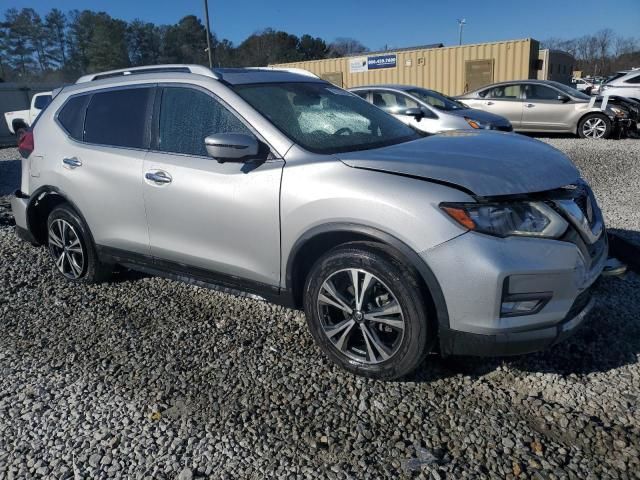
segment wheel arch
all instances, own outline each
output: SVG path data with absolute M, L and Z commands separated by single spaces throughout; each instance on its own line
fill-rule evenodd
M 589 116 L 600 116 L 605 117 L 611 124 L 611 120 L 604 111 L 586 111 L 578 120 L 576 126 L 575 134 L 578 135 L 580 134 L 580 127 L 584 119 Z
M 26 213 L 27 221 L 27 226 L 38 244 L 45 244 L 47 240 L 46 223 L 48 217 L 52 210 L 58 206 L 65 203 L 69 205 L 81 219 L 85 225 L 88 225 L 82 213 L 75 203 L 64 193 L 57 187 L 49 185 L 44 185 L 37 189 L 31 194 Z M 89 234 L 93 243 L 91 230 L 87 228 Z
M 428 296 L 432 303 L 435 310 L 438 326 L 449 327 L 449 317 L 444 295 L 437 279 L 431 269 L 415 251 L 400 239 L 375 227 L 350 223 L 330 223 L 311 228 L 298 238 L 291 249 L 286 263 L 285 280 L 285 286 L 290 291 L 293 302 L 296 308 L 300 308 L 302 304 L 302 298 L 306 276 L 317 259 L 326 252 L 342 244 L 359 240 L 376 242 L 391 249 L 394 253 L 417 271 Z

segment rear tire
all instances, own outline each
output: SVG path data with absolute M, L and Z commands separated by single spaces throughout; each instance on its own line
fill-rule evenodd
M 578 134 L 580 138 L 606 139 L 610 137 L 612 132 L 612 125 L 610 120 L 605 114 L 593 113 L 587 115 L 580 120 L 578 127 Z
M 409 374 L 419 365 L 435 340 L 435 331 L 428 317 L 425 297 L 422 291 L 417 272 L 396 258 L 383 246 L 368 242 L 353 242 L 336 247 L 317 260 L 306 279 L 304 304 L 308 326 L 316 343 L 333 362 L 352 373 L 378 379 L 396 379 Z
M 112 267 L 101 263 L 99 260 L 88 228 L 78 214 L 67 204 L 62 204 L 53 209 L 47 220 L 47 240 L 49 252 L 54 261 L 57 272 L 69 281 L 80 283 L 97 283 L 108 279 L 112 272 Z

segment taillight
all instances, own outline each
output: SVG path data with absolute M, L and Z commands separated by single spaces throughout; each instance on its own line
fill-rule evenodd
M 28 158 L 31 153 L 33 152 L 34 148 L 34 136 L 32 131 L 27 131 L 20 139 L 18 145 L 18 149 L 20 153 L 23 158 Z

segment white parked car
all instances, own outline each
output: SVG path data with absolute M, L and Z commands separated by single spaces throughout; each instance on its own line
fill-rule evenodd
M 591 94 L 592 89 L 594 88 L 594 84 L 582 78 L 573 77 L 572 80 L 572 84 L 571 86 L 577 90 L 586 94 Z
M 640 101 L 640 69 L 636 69 L 618 72 L 607 80 L 601 87 L 600 94 L 609 96 L 616 95 L 632 99 L 636 101 Z
M 41 111 L 52 101 L 52 91 L 36 93 L 32 98 L 29 110 L 9 111 L 4 114 L 7 125 L 10 132 L 20 138 L 27 130 Z

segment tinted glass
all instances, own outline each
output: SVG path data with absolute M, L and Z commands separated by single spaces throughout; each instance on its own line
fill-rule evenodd
M 152 88 L 135 88 L 129 89 L 95 93 L 92 98 L 86 113 L 84 142 L 121 147 L 138 148 L 146 148 L 145 131 L 147 115 L 151 98 Z
M 434 107 L 438 109 L 447 111 L 467 108 L 460 103 L 435 91 L 424 89 L 413 89 L 408 92 Z
M 159 125 L 158 150 L 168 152 L 204 156 L 208 156 L 204 141 L 208 135 L 218 133 L 238 133 L 251 134 L 250 130 L 233 114 L 226 107 L 206 93 L 190 88 L 170 87 L 164 89 L 161 103 Z
M 626 81 L 625 83 L 636 84 L 640 84 L 640 75 L 635 76 L 627 80 Z
M 589 100 L 591 97 L 568 86 L 557 82 L 551 82 L 554 86 L 566 94 L 571 96 L 577 98 L 585 100 Z
M 527 99 L 544 100 L 557 100 L 559 93 L 555 90 L 551 88 L 545 86 L 539 85 L 525 85 L 525 95 Z
M 604 83 L 608 83 L 612 82 L 617 79 L 626 75 L 628 73 L 624 72 L 617 72 L 617 73 L 607 78 Z
M 83 137 L 83 129 L 85 117 L 85 112 L 87 104 L 91 96 L 89 95 L 81 95 L 69 99 L 58 114 L 58 120 L 70 136 L 75 140 L 82 141 Z
M 509 99 L 511 100 L 518 99 L 520 94 L 520 85 L 507 85 L 503 86 L 494 87 L 488 90 L 485 95 L 485 98 L 500 99 Z
M 44 95 L 36 97 L 34 104 L 34 107 L 41 110 L 45 108 L 51 101 L 52 97 L 51 95 Z
M 417 102 L 406 96 L 398 93 L 383 91 L 374 91 L 372 94 L 372 100 L 374 105 L 390 113 L 397 113 L 402 110 L 406 110 L 408 108 L 418 108 L 419 106 Z
M 299 82 L 255 85 L 239 85 L 234 88 L 242 97 L 285 134 L 305 149 L 320 153 L 333 153 L 368 149 L 400 143 L 419 138 L 419 134 L 398 120 L 353 94 L 325 83 Z

